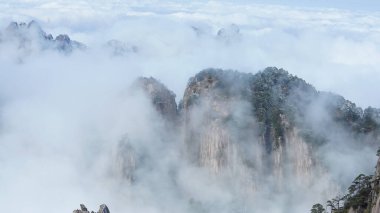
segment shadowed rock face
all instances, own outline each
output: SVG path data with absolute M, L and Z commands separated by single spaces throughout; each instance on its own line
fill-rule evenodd
M 54 49 L 64 53 L 70 53 L 73 51 L 78 49 L 81 50 L 85 49 L 87 47 L 85 45 L 79 42 L 71 40 L 68 35 L 63 34 L 59 35 L 54 39 L 52 35 L 45 32 L 41 28 L 36 21 L 32 21 L 27 24 L 14 22 L 10 23 L 8 27 L 0 34 L 0 42 L 8 42 L 16 44 L 18 49 L 22 49 L 26 51 L 33 51 L 34 49 L 39 50 Z
M 155 79 L 151 77 L 149 78 L 144 77 L 140 77 L 135 84 L 139 87 L 147 94 L 155 108 L 162 116 L 165 119 L 169 121 L 173 121 L 173 122 L 177 120 L 178 113 L 177 112 L 177 105 L 175 99 L 175 94 L 171 91 L 164 85 Z
M 54 41 L 55 44 L 54 45 L 57 49 L 64 52 L 69 53 L 76 49 L 85 49 L 85 46 L 82 44 L 76 41 L 71 40 L 69 36 L 65 34 L 59 34 Z
M 167 129 L 173 130 L 178 123 L 178 119 L 177 106 L 174 93 L 166 88 L 162 83 L 151 77 L 149 78 L 142 77 L 137 79 L 133 86 L 134 89 L 141 90 L 148 98 L 166 125 Z M 136 144 L 128 138 L 128 133 L 121 139 L 116 147 L 111 160 L 113 162 L 111 168 L 112 174 L 131 184 L 137 179 L 135 171 L 149 164 L 153 165 L 155 163 L 153 162 L 146 163 L 143 159 L 149 159 L 149 154 L 146 149 L 136 149 Z M 169 137 L 165 139 L 169 141 Z

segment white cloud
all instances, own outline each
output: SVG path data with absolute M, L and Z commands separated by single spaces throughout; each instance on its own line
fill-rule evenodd
M 268 66 L 281 67 L 315 85 L 317 89 L 336 92 L 364 107 L 368 105 L 380 107 L 378 96 L 380 76 L 380 14 L 328 9 L 297 8 L 282 6 L 242 3 L 236 4 L 213 1 L 209 2 L 113 1 L 9 1 L 0 3 L 0 26 L 3 30 L 10 21 L 24 21 L 37 20 L 45 31 L 55 36 L 62 33 L 69 34 L 72 38 L 88 45 L 89 50 L 68 55 L 61 55 L 52 51 L 42 52 L 37 51 L 25 58 L 22 64 L 14 63 L 20 52 L 12 50 L 12 46 L 0 44 L 0 98 L 1 102 L 0 167 L 0 185 L 6 193 L 0 193 L 0 204 L 13 203 L 16 199 L 21 212 L 37 212 L 46 205 L 56 212 L 70 212 L 80 202 L 87 202 L 93 209 L 103 201 L 120 211 L 125 209 L 143 212 L 152 212 L 182 210 L 186 205 L 182 199 L 175 200 L 178 192 L 172 191 L 161 199 L 174 203 L 170 209 L 163 207 L 159 200 L 151 199 L 156 195 L 140 185 L 133 189 L 122 190 L 113 182 L 101 175 L 107 162 L 101 151 L 108 153 L 128 128 L 130 137 L 141 138 L 143 148 L 153 141 L 158 143 L 153 148 L 159 148 L 162 140 L 157 133 L 160 125 L 146 125 L 155 116 L 145 99 L 133 97 L 124 99 L 124 94 L 131 82 L 138 76 L 152 76 L 160 80 L 177 94 L 177 100 L 181 99 L 188 79 L 203 68 L 214 67 L 239 70 L 253 73 Z M 112 57 L 103 47 L 109 39 L 117 39 L 138 47 L 137 53 L 129 53 L 122 57 Z M 241 34 L 231 39 L 219 39 L 215 36 L 220 28 L 226 28 L 232 24 L 239 26 Z M 145 181 L 152 185 L 164 183 L 154 189 L 159 191 L 171 184 L 159 175 L 168 171 L 153 172 Z M 216 182 L 208 193 L 212 202 L 217 202 L 210 196 L 216 196 L 227 203 L 234 202 L 229 191 L 222 193 Z M 195 196 L 203 190 L 194 188 L 185 180 L 193 171 L 191 167 L 180 174 L 180 183 Z M 208 184 L 207 176 L 200 172 L 193 180 L 201 187 Z M 166 158 L 158 151 L 164 165 L 176 158 L 175 150 Z M 280 202 L 286 204 L 287 200 L 282 197 L 275 197 Z M 123 196 L 116 198 L 110 195 L 116 191 Z M 128 205 L 124 205 L 124 196 L 130 198 Z M 93 160 L 100 167 L 93 168 Z M 191 27 L 195 27 L 200 30 L 196 32 Z M 132 192 L 140 194 L 134 197 Z

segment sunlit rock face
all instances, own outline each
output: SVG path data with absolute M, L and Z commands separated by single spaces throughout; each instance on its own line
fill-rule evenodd
M 315 162 L 313 158 L 311 147 L 299 134 L 297 129 L 293 128 L 293 129 L 287 131 L 284 138 L 283 143 L 279 144 L 279 146 L 273 150 L 272 154 L 273 168 L 273 173 L 278 182 L 278 186 L 279 188 L 283 187 L 284 179 L 287 178 L 295 178 L 292 180 L 296 181 L 296 184 L 306 185 L 310 183 L 313 176 L 314 168 L 316 168 Z
M 250 169 L 253 173 L 264 174 L 270 173 L 281 179 L 285 173 L 284 168 L 288 162 L 292 165 L 294 172 L 297 176 L 304 176 L 308 174 L 313 164 L 311 155 L 310 148 L 299 135 L 296 129 L 292 127 L 285 113 L 278 112 L 265 105 L 275 101 L 275 96 L 280 96 L 275 89 L 273 85 L 266 85 L 260 89 L 264 77 L 230 71 L 214 70 L 210 69 L 200 73 L 190 80 L 183 99 L 183 112 L 185 117 L 186 143 L 191 161 L 201 166 L 209 167 L 211 171 L 217 173 L 223 170 L 239 167 L 243 163 L 244 167 Z M 265 72 L 284 72 L 277 70 L 268 70 Z
M 255 130 L 256 126 L 252 113 L 252 109 L 245 96 L 249 94 L 249 75 L 231 71 L 213 70 L 206 70 L 191 78 L 185 91 L 184 97 L 180 104 L 180 112 L 184 122 L 185 142 L 185 150 L 187 157 L 193 164 L 201 167 L 208 168 L 211 173 L 232 178 L 234 182 L 243 186 L 244 190 L 250 191 L 254 191 L 257 186 L 257 178 L 263 166 L 261 152 Z M 241 82 L 236 84 L 233 82 Z
M 363 123 L 367 123 L 363 111 L 352 103 L 339 96 L 319 92 L 300 78 L 291 75 L 282 69 L 268 68 L 254 75 L 230 71 L 211 69 L 202 71 L 189 80 L 180 108 L 184 122 L 186 151 L 191 162 L 199 166 L 207 168 L 213 173 L 245 171 L 255 179 L 267 176 L 273 177 L 280 188 L 283 182 L 290 180 L 298 184 L 304 185 L 310 183 L 320 165 L 314 155 L 314 150 L 322 144 L 328 143 L 329 138 L 324 133 L 328 131 L 329 126 L 338 126 L 342 129 L 356 129 L 358 134 L 364 131 L 363 128 L 367 129 L 378 127 L 363 127 Z M 309 121 L 315 103 L 322 100 L 329 99 L 325 104 L 321 104 L 320 111 L 326 118 L 314 123 Z M 370 121 L 374 115 L 370 115 Z
M 181 110 L 184 116 L 186 132 L 186 143 L 190 156 L 194 162 L 202 166 L 209 166 L 213 171 L 217 172 L 222 168 L 227 166 L 232 154 L 234 151 L 234 136 L 231 131 L 233 127 L 229 127 L 229 123 L 233 119 L 233 113 L 234 103 L 238 104 L 242 100 L 238 95 L 239 91 L 234 95 L 227 94 L 222 89 L 224 82 L 218 78 L 230 73 L 218 70 L 208 70 L 197 75 L 189 81 L 181 106 Z M 232 74 L 228 77 L 234 77 Z

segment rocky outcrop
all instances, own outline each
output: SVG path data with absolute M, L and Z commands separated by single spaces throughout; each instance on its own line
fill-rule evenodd
M 175 94 L 171 91 L 164 85 L 152 77 L 148 78 L 144 77 L 141 77 L 136 81 L 135 85 L 143 90 L 147 94 L 156 110 L 161 114 L 163 118 L 169 121 L 173 122 L 177 120 L 178 113 L 177 112 L 177 105 L 175 99 Z
M 192 162 L 202 166 L 209 167 L 212 171 L 216 172 L 220 171 L 223 167 L 232 166 L 228 159 L 232 160 L 232 156 L 235 151 L 234 142 L 235 139 L 229 126 L 227 121 L 233 117 L 234 113 L 234 108 L 240 103 L 243 88 L 248 85 L 240 84 L 235 84 L 239 86 L 234 89 L 232 82 L 236 79 L 244 79 L 243 74 L 233 73 L 228 71 L 216 70 L 207 70 L 191 78 L 186 89 L 181 106 L 181 110 L 185 121 L 186 144 L 189 158 Z
M 319 92 L 313 87 L 301 79 L 291 75 L 282 69 L 268 68 L 255 75 L 231 71 L 212 69 L 204 70 L 190 79 L 180 105 L 180 112 L 183 117 L 185 132 L 185 141 L 188 158 L 194 164 L 208 168 L 214 173 L 218 173 L 240 167 L 242 162 L 244 169 L 251 174 L 274 175 L 280 184 L 285 179 L 291 179 L 301 184 L 310 182 L 318 165 L 313 154 L 313 148 L 329 141 L 327 137 L 321 133 L 328 132 L 331 126 L 354 131 L 356 135 L 362 134 L 364 123 L 373 124 L 370 128 L 364 127 L 371 132 L 378 131 L 378 127 L 365 119 L 373 121 L 376 117 L 368 112 L 366 117 L 362 110 L 340 96 Z M 320 112 L 329 119 L 319 121 L 317 131 L 314 123 L 310 123 L 310 111 L 316 102 L 322 102 Z
M 73 213 L 89 213 L 89 212 L 85 205 L 84 204 L 80 204 L 80 210 L 78 209 L 73 211 Z M 91 211 L 91 213 L 94 213 L 94 211 Z
M 98 211 L 98 213 L 110 213 L 109 209 L 108 208 L 105 204 L 101 204 L 103 205 L 100 205 L 100 207 Z
M 0 44 L 4 42 L 15 45 L 18 50 L 22 50 L 27 54 L 32 51 L 39 51 L 48 49 L 52 49 L 57 50 L 64 53 L 70 53 L 75 50 L 82 50 L 86 48 L 84 44 L 70 39 L 68 35 L 63 34 L 59 35 L 54 39 L 52 35 L 45 33 L 36 21 L 32 21 L 27 24 L 22 22 L 20 23 L 14 22 L 10 23 L 8 27 L 0 34 Z
M 69 53 L 76 49 L 85 49 L 85 46 L 82 44 L 76 41 L 71 40 L 69 36 L 65 34 L 61 34 L 57 36 L 54 41 L 54 45 L 57 50 L 62 51 L 66 53 Z
M 273 91 L 271 87 L 263 91 L 259 84 L 262 78 L 252 75 L 230 71 L 216 70 L 210 69 L 200 73 L 190 80 L 185 92 L 182 104 L 182 109 L 185 119 L 186 139 L 188 148 L 194 161 L 203 166 L 211 166 L 213 171 L 218 171 L 222 167 L 226 166 L 231 158 L 229 153 L 238 148 L 231 148 L 235 146 L 243 139 L 245 143 L 250 144 L 263 145 L 263 149 L 267 150 L 268 153 L 277 152 L 273 154 L 272 167 L 279 167 L 285 160 L 283 154 L 288 149 L 285 143 L 288 143 L 289 148 L 293 148 L 297 150 L 293 156 L 297 173 L 301 173 L 301 170 L 309 170 L 312 163 L 306 156 L 310 154 L 309 149 L 296 130 L 289 123 L 289 119 L 285 113 L 279 112 L 275 108 L 271 102 L 272 108 L 266 105 L 265 101 L 275 102 L 278 91 Z M 275 70 L 271 72 L 285 72 L 280 70 Z M 263 129 L 255 133 L 255 129 Z M 263 97 L 266 92 L 268 97 Z M 236 129 L 235 125 L 240 125 Z
M 202 71 L 190 79 L 178 108 L 175 101 L 175 94 L 154 78 L 139 78 L 135 84 L 148 98 L 155 109 L 165 122 L 177 126 L 183 127 L 185 144 L 184 153 L 190 163 L 209 171 L 215 177 L 230 178 L 229 181 L 241 185 L 243 190 L 237 189 L 239 193 L 244 190 L 251 192 L 259 191 L 260 187 L 275 187 L 280 190 L 286 187 L 292 187 L 298 184 L 304 187 L 308 187 L 310 182 L 320 177 L 318 160 L 315 151 L 319 146 L 330 141 L 323 131 L 330 131 L 330 127 L 337 126 L 334 130 L 344 129 L 356 136 L 352 138 L 362 143 L 367 142 L 360 136 L 366 134 L 376 141 L 376 137 L 371 137 L 379 132 L 379 110 L 370 108 L 363 110 L 340 96 L 318 91 L 301 79 L 291 75 L 282 69 L 268 68 L 254 75 L 226 70 L 210 69 Z M 138 184 L 142 179 L 139 172 L 150 166 L 149 172 L 158 159 L 150 156 L 157 156 L 156 147 L 151 153 L 148 146 L 141 148 L 126 137 L 119 142 L 112 156 L 112 171 L 115 176 L 127 181 L 131 184 Z M 310 111 L 316 110 L 322 118 L 315 123 L 310 123 Z M 373 205 L 373 212 L 378 213 L 380 201 L 376 190 L 371 199 L 377 201 Z M 378 188 L 378 179 L 374 179 L 373 188 Z M 362 206 L 350 210 L 357 213 Z M 375 176 L 379 178 L 380 168 Z M 172 135 L 164 133 L 166 138 Z M 315 105 L 321 107 L 315 110 Z M 314 125 L 319 125 L 317 130 Z
M 73 213 L 90 213 L 90 212 L 86 207 L 84 204 L 80 204 L 80 209 L 74 210 Z M 103 205 L 100 205 L 99 209 L 96 213 L 110 213 L 110 212 L 108 208 L 105 204 L 101 204 Z M 94 211 L 91 211 L 91 213 L 95 213 Z
M 136 176 L 137 170 L 145 166 L 154 164 L 155 162 L 149 161 L 150 157 L 149 148 L 142 147 L 130 140 L 127 132 L 117 144 L 112 152 L 110 160 L 111 162 L 110 171 L 113 177 L 115 177 L 124 182 L 131 184 L 138 180 Z M 162 83 L 151 77 L 149 78 L 141 77 L 135 81 L 132 87 L 132 91 L 134 92 L 138 91 L 137 95 L 141 95 L 140 91 L 148 98 L 159 116 L 158 119 L 162 118 L 162 120 L 167 131 L 175 131 L 178 120 L 177 106 L 174 93 L 166 88 Z M 166 133 L 168 137 L 172 134 Z M 169 138 L 164 138 L 169 141 Z

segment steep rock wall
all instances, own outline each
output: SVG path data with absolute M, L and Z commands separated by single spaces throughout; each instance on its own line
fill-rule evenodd
M 286 179 L 294 179 L 300 182 L 308 183 L 311 176 L 312 167 L 314 163 L 310 146 L 300 135 L 298 130 L 284 113 L 279 113 L 278 117 L 279 123 L 275 123 L 268 118 L 261 123 L 257 119 L 254 103 L 257 103 L 252 85 L 255 79 L 251 75 L 227 71 L 209 70 L 200 73 L 190 80 L 185 92 L 182 104 L 182 112 L 185 122 L 185 142 L 190 160 L 200 166 L 208 168 L 212 173 L 229 172 L 235 172 L 234 168 L 243 167 L 238 170 L 250 175 L 253 180 L 261 176 L 272 175 L 276 178 L 279 186 Z

